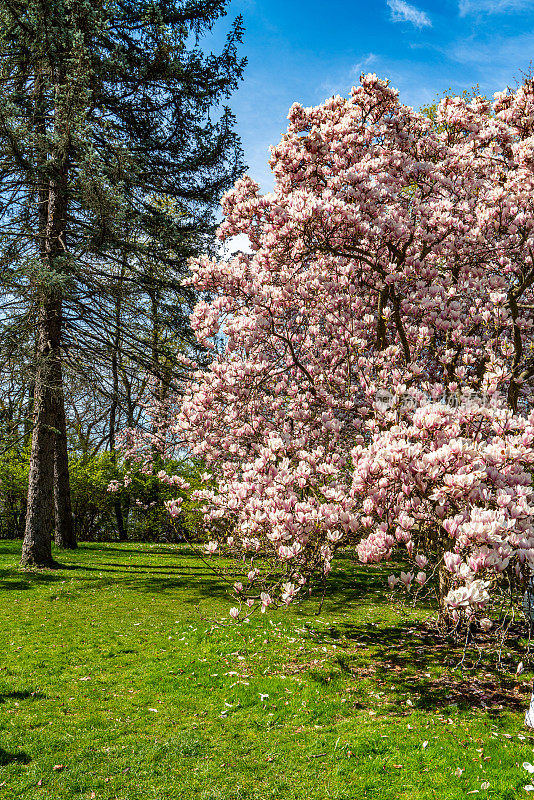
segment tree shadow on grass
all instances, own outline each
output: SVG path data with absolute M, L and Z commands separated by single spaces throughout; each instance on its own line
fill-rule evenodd
M 11 753 L 4 750 L 0 746 L 0 766 L 6 766 L 13 763 L 27 764 L 31 762 L 32 758 L 25 753 L 21 751 L 17 753 Z
M 468 649 L 466 663 L 473 668 L 461 671 L 457 668 L 464 653 L 462 646 L 450 636 L 440 633 L 436 626 L 425 623 L 378 627 L 370 623 L 358 625 L 343 623 L 320 633 L 323 640 L 341 637 L 367 649 L 372 647 L 372 655 L 367 651 L 360 655 L 357 650 L 338 656 L 336 660 L 341 670 L 359 680 L 370 678 L 379 686 L 383 686 L 398 698 L 395 702 L 404 714 L 411 711 L 404 704 L 407 695 L 415 707 L 427 711 L 438 711 L 454 705 L 462 709 L 480 709 L 498 717 L 502 711 L 525 711 L 530 693 L 530 685 L 503 671 L 494 660 L 490 637 L 483 635 Z M 519 647 L 520 628 L 509 642 L 510 650 Z
M 99 548 L 81 546 L 78 553 L 83 559 L 71 564 L 58 565 L 55 570 L 22 570 L 18 568 L 0 570 L 0 589 L 29 590 L 37 586 L 65 580 L 67 576 L 76 579 L 77 586 L 73 590 L 79 592 L 86 588 L 102 588 L 115 584 L 134 591 L 138 590 L 144 593 L 167 592 L 188 590 L 189 595 L 183 602 L 195 603 L 205 598 L 228 599 L 227 588 L 233 584 L 233 578 L 227 583 L 200 560 L 195 550 L 187 545 L 174 546 L 160 545 L 150 548 L 122 546 L 109 546 L 103 542 Z M 335 569 L 324 588 L 324 610 L 333 613 L 344 612 L 349 602 L 372 600 L 374 596 L 383 598 L 385 594 L 386 576 L 392 565 L 364 567 L 355 564 L 352 554 L 342 553 L 337 556 Z M 311 603 L 306 604 L 301 613 L 311 616 L 316 615 L 324 587 L 316 586 Z M 91 565 L 82 562 L 92 556 Z M 130 562 L 123 556 L 135 556 Z M 152 563 L 163 558 L 165 563 Z M 12 547 L 13 551 L 19 552 L 18 547 Z M 120 560 L 114 561 L 115 553 Z M 61 594 L 69 594 L 64 589 Z
M 4 703 L 9 699 L 17 701 L 19 700 L 34 699 L 42 699 L 46 697 L 43 693 L 39 692 L 20 691 L 6 692 L 0 692 L 0 704 Z
M 62 574 L 58 574 L 52 570 L 23 570 L 16 568 L 11 569 L 0 569 L 0 590 L 25 590 L 30 589 L 37 585 L 44 585 L 58 581 L 64 577 Z
M 122 563 L 104 562 L 93 566 L 75 564 L 56 570 L 23 570 L 19 568 L 0 569 L 0 590 L 27 591 L 42 586 L 64 581 L 68 574 L 76 580 L 76 585 L 62 591 L 62 595 L 67 595 L 72 591 L 78 593 L 85 589 L 96 589 L 114 585 L 146 593 L 164 592 L 187 589 L 199 597 L 190 599 L 190 602 L 196 602 L 206 596 L 221 596 L 225 594 L 225 583 L 202 564 L 151 565 L 138 562 L 130 564 Z
M 156 565 L 152 564 L 148 565 L 141 563 L 128 564 L 115 562 L 102 562 L 103 568 L 99 571 L 110 571 L 104 568 L 113 568 L 119 571 L 133 571 L 138 570 L 146 572 L 149 571 L 161 571 L 184 572 L 184 570 L 195 572 L 206 568 L 204 564 L 194 565 L 189 564 L 185 567 L 178 563 L 174 566 L 168 564 Z M 80 567 L 80 569 L 87 569 L 84 567 Z M 100 568 L 93 568 L 97 570 Z
M 219 579 L 206 568 L 201 572 L 199 567 L 194 570 L 174 568 L 152 574 L 152 567 L 133 569 L 128 565 L 121 565 L 121 569 L 77 566 L 73 568 L 76 584 L 61 588 L 60 594 L 63 599 L 73 596 L 78 596 L 85 590 L 104 589 L 110 587 L 114 587 L 145 594 L 152 594 L 170 592 L 186 592 L 180 596 L 180 603 L 193 605 L 205 598 L 219 599 L 228 598 L 227 589 L 231 584 Z M 27 577 L 15 579 L 16 572 L 12 571 L 13 579 L 3 578 L 0 572 L 0 589 L 29 590 L 40 585 L 64 579 L 64 575 L 52 576 L 32 573 Z M 57 597 L 49 597 L 49 601 L 56 601 Z M 90 573 L 84 576 L 84 572 Z
M 23 690 L 23 691 L 0 692 L 0 704 L 4 703 L 8 700 L 17 701 L 41 699 L 46 696 L 40 692 L 31 692 Z M 24 752 L 20 751 L 16 753 L 7 752 L 0 746 L 0 767 L 14 763 L 27 764 L 33 759 Z
M 231 599 L 228 592 L 230 585 L 210 573 L 202 574 L 197 573 L 193 575 L 181 574 L 181 576 L 173 575 L 168 576 L 158 575 L 132 581 L 125 581 L 125 583 L 144 593 L 151 593 L 184 590 L 190 591 L 190 596 L 180 596 L 180 602 L 194 605 L 203 599 L 209 598 L 214 600 Z
M 100 550 L 110 553 L 134 554 L 148 556 L 164 556 L 177 558 L 175 556 L 193 556 L 194 552 L 189 548 L 185 548 L 178 545 L 173 547 L 168 545 L 156 545 L 151 547 L 148 543 L 146 548 L 142 549 L 125 546 L 109 546 L 105 543 L 93 543 L 99 547 L 84 547 L 85 542 L 81 542 L 78 549 L 83 550 L 96 552 Z
M 351 604 L 367 605 L 383 603 L 387 600 L 388 589 L 387 576 L 394 570 L 405 569 L 407 565 L 390 562 L 386 564 L 371 564 L 363 566 L 349 553 L 344 553 L 336 556 L 335 567 L 324 584 L 320 582 L 313 584 L 313 592 L 309 599 L 302 597 L 303 601 L 299 608 L 299 614 L 310 617 L 317 616 L 320 610 L 324 613 L 332 615 L 339 614 L 345 616 Z
M 324 588 L 324 608 L 333 613 L 346 612 L 348 603 L 368 598 L 380 596 L 384 598 L 387 591 L 387 575 L 391 571 L 391 567 L 373 567 L 365 569 L 356 565 L 346 562 L 342 566 L 338 566 L 327 581 Z

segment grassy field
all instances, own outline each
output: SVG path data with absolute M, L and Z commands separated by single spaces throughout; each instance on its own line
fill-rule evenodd
M 524 786 L 531 782 L 521 763 L 534 761 L 534 737 L 522 727 L 531 676 L 513 677 L 518 655 L 507 654 L 509 673 L 497 672 L 490 662 L 474 671 L 454 670 L 459 654 L 424 622 L 431 612 L 395 608 L 385 599 L 384 578 L 392 569 L 343 567 L 336 574 L 336 590 L 328 593 L 321 617 L 316 617 L 316 603 L 255 617 L 247 626 L 226 622 L 229 604 L 223 588 L 202 563 L 185 550 L 169 545 L 84 544 L 77 552 L 58 555 L 67 567 L 51 572 L 22 572 L 18 567 L 20 543 L 0 541 L 0 798 L 156 800 L 195 798 L 202 800 L 326 800 L 460 798 L 528 798 Z

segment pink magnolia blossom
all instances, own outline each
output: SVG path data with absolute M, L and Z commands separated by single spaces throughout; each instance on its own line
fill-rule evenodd
M 178 499 L 173 499 L 164 503 L 165 507 L 169 513 L 173 518 L 177 516 L 180 512 L 180 507 L 183 502 L 181 498 L 176 498 Z
M 285 582 L 287 583 L 282 584 L 281 589 L 282 592 L 281 597 L 282 602 L 287 604 L 291 603 L 291 602 L 295 595 L 297 590 L 294 584 L 290 582 Z
M 412 581 L 414 577 L 413 573 L 410 572 L 406 573 L 402 571 L 401 570 L 400 576 L 400 580 L 405 586 L 407 588 L 410 586 Z
M 265 592 L 261 592 L 260 596 L 261 604 L 261 612 L 264 613 L 269 605 L 272 603 L 272 599 L 269 594 Z

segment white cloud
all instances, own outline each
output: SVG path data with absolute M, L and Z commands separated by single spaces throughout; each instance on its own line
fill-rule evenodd
M 365 71 L 366 68 L 377 61 L 377 57 L 374 53 L 370 52 L 358 62 L 351 68 L 351 75 L 356 78 L 359 78 L 360 74 Z
M 408 3 L 403 0 L 387 0 L 387 4 L 391 11 L 391 20 L 394 22 L 409 22 L 419 28 L 428 27 L 432 26 L 431 20 L 425 12 Z
M 511 11 L 518 11 L 526 9 L 534 5 L 533 0 L 459 0 L 459 15 L 462 17 L 472 14 L 496 14 L 507 13 Z

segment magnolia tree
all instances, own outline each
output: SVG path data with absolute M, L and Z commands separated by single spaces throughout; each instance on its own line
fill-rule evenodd
M 534 299 L 534 85 L 528 81 L 515 92 L 498 93 L 492 106 L 484 99 L 444 98 L 433 121 L 401 103 L 388 82 L 367 74 L 346 100 L 337 96 L 314 108 L 291 107 L 287 134 L 271 152 L 276 188 L 264 196 L 250 177 L 244 177 L 221 200 L 225 217 L 219 232 L 221 240 L 246 233 L 252 250 L 220 262 L 203 258 L 192 264 L 191 284 L 202 294 L 191 319 L 200 343 L 215 350 L 210 368 L 194 374 L 167 434 L 207 464 L 206 488 L 196 494 L 213 534 L 206 551 L 236 556 L 235 618 L 254 608 L 290 602 L 328 574 L 336 550 L 351 545 L 363 562 L 386 560 L 398 551 L 413 562 L 413 568 L 389 580 L 407 588 L 425 585 L 434 571 L 438 572 L 442 607 L 455 615 L 483 615 L 489 599 L 527 576 L 534 561 L 530 467 L 534 460 L 532 403 Z

